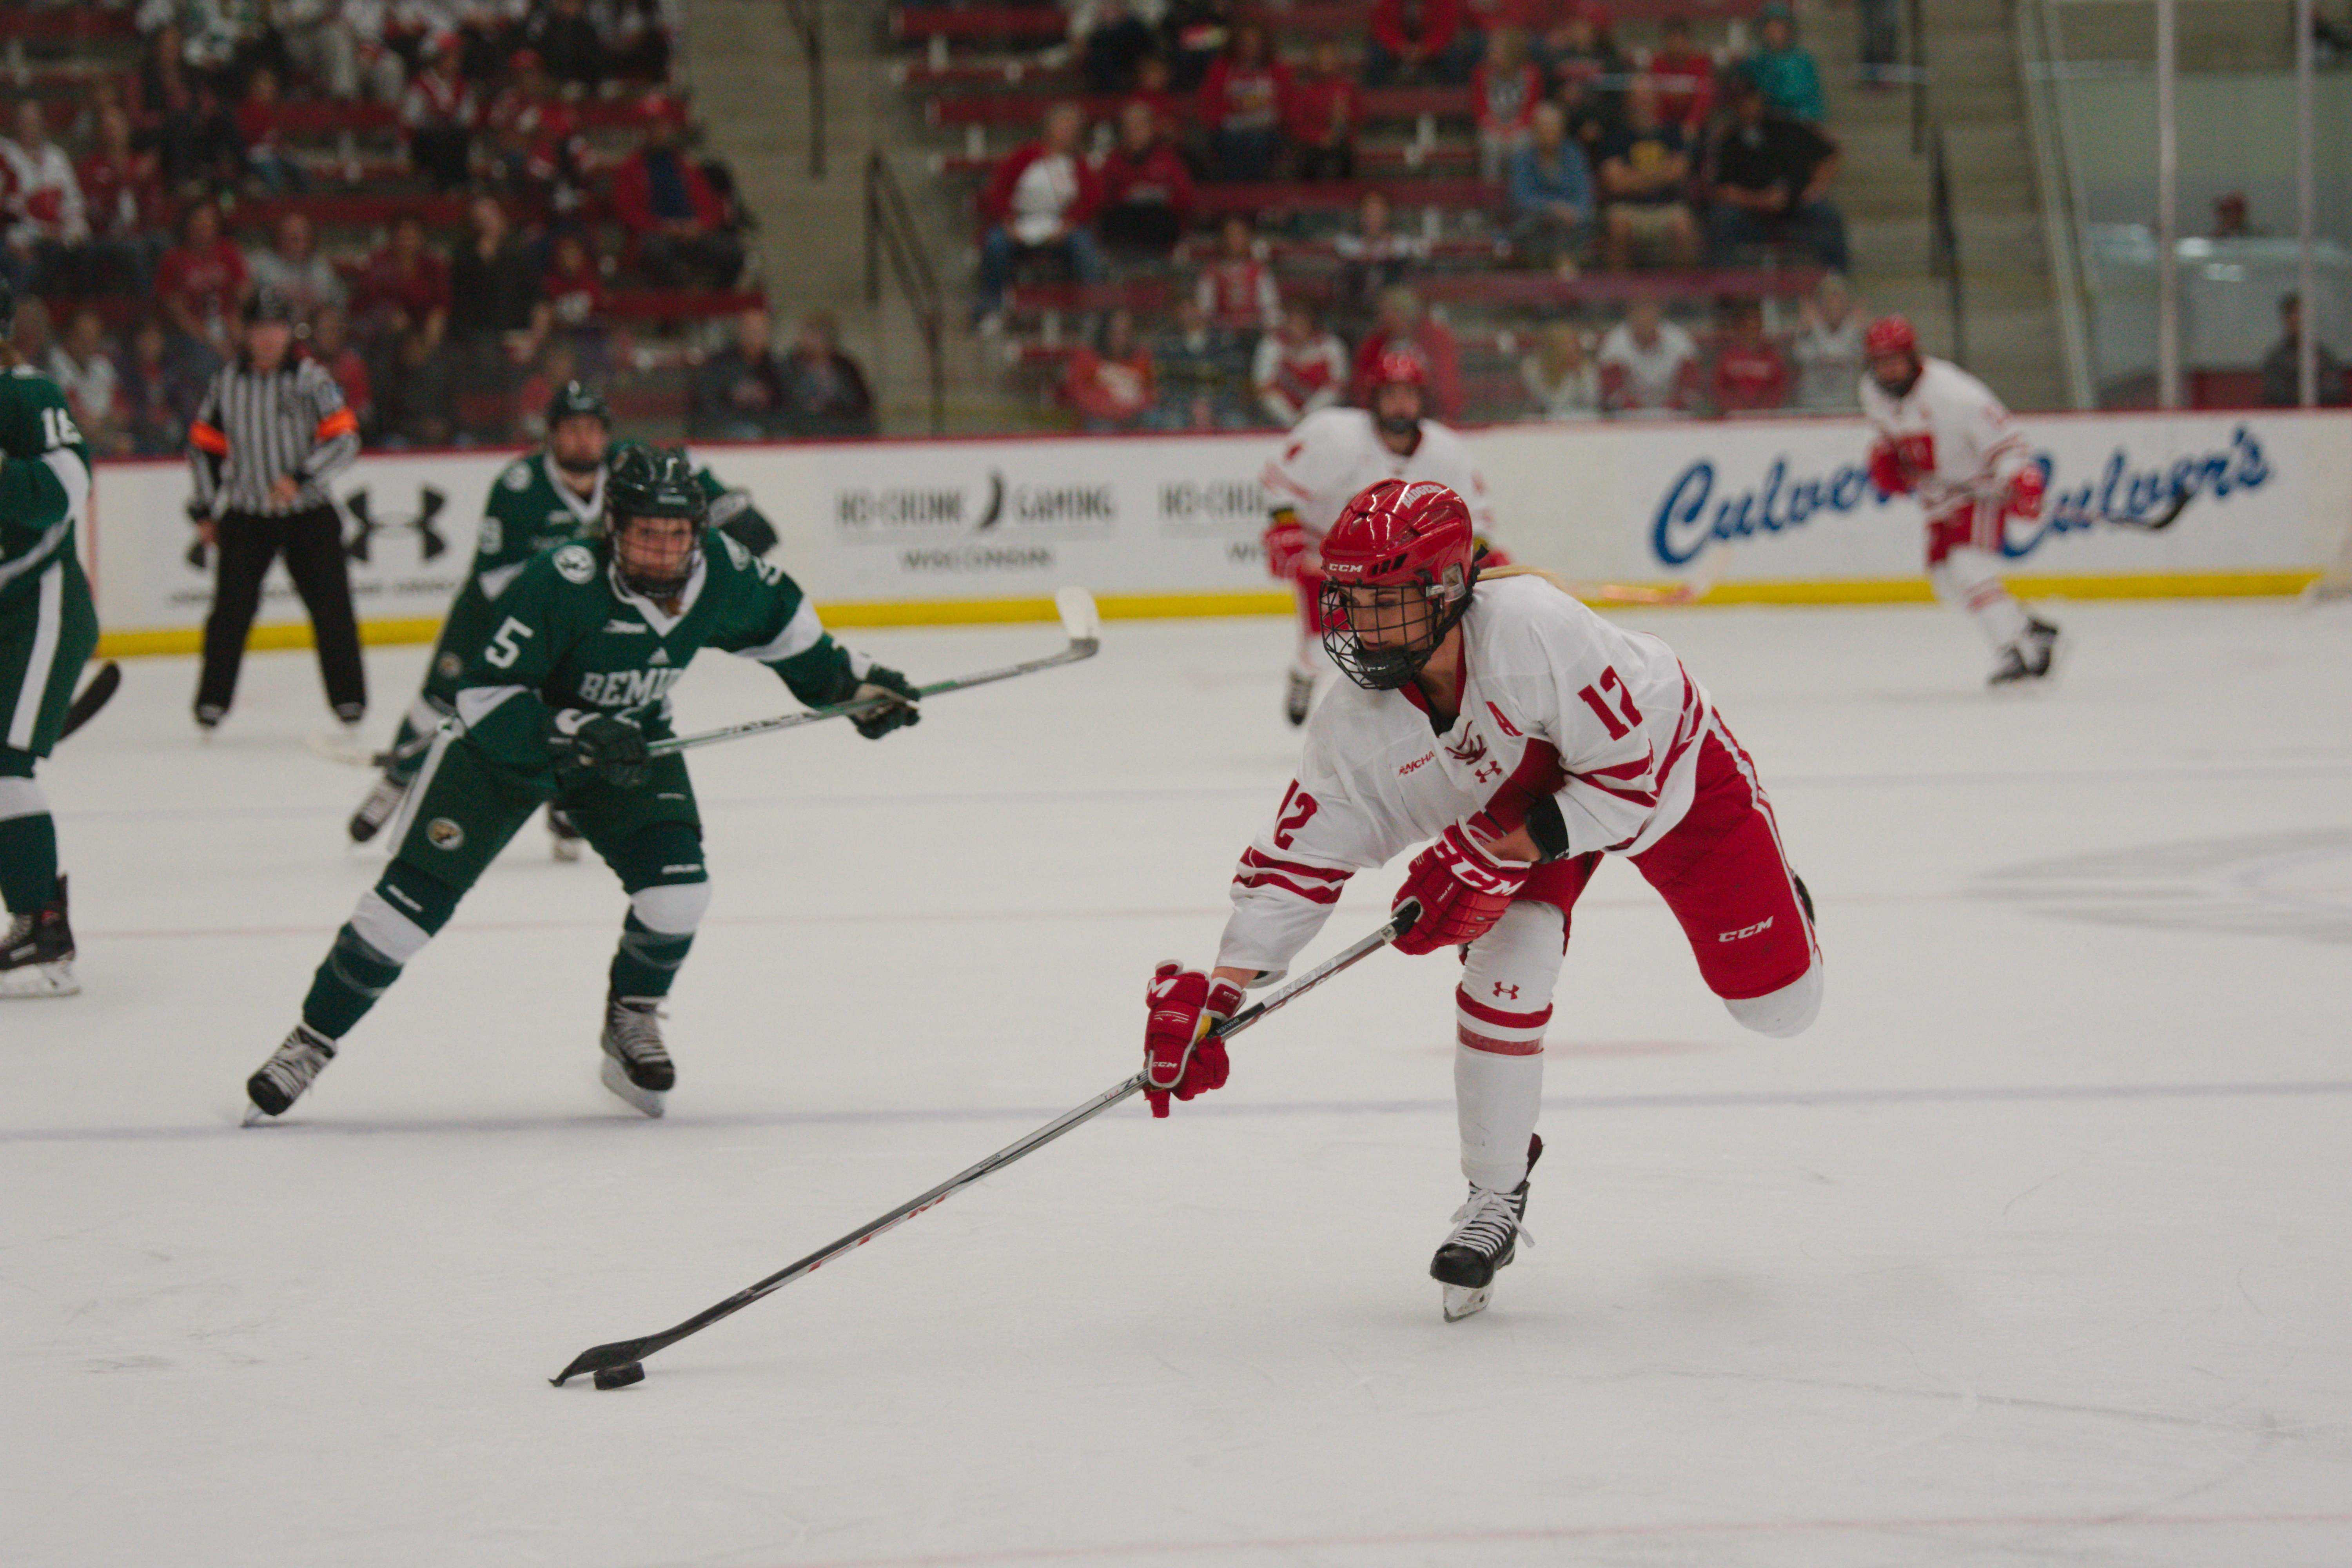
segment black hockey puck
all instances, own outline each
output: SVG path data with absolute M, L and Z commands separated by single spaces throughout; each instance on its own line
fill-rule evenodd
M 642 1363 L 633 1362 L 621 1366 L 599 1371 L 593 1374 L 593 1384 L 598 1390 L 608 1390 L 620 1388 L 643 1381 L 646 1375 Z

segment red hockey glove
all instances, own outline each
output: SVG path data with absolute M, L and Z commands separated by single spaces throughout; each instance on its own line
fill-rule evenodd
M 2009 487 L 2005 504 L 2009 514 L 2029 519 L 2038 517 L 2042 510 L 2046 490 L 2046 477 L 2041 466 L 2037 464 L 2021 469 L 2014 474 Z
M 1533 870 L 1533 864 L 1496 860 L 1481 847 L 1465 822 L 1450 827 L 1414 858 L 1391 907 L 1392 910 L 1410 898 L 1420 902 L 1422 913 L 1413 926 L 1394 940 L 1393 945 L 1403 953 L 1420 955 L 1474 941 L 1494 926 Z
M 1222 1040 L 1209 1036 L 1209 1031 L 1230 1017 L 1241 1005 L 1241 990 L 1230 982 L 1213 983 L 1208 975 L 1171 961 L 1159 964 L 1147 989 L 1146 1095 L 1156 1119 L 1170 1115 L 1170 1097 L 1186 1100 L 1225 1084 L 1230 1065 Z
M 1270 575 L 1279 579 L 1297 578 L 1312 559 L 1315 545 L 1307 531 L 1293 513 L 1285 509 L 1265 530 L 1263 538 L 1266 563 Z
M 1890 495 L 1909 493 L 1914 488 L 1913 477 L 1895 444 L 1887 441 L 1881 441 L 1872 447 L 1868 459 L 1870 479 L 1874 486 L 1883 492 Z

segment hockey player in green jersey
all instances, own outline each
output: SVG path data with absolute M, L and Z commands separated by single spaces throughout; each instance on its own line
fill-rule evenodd
M 391 865 L 340 931 L 304 1001 L 299 1024 L 247 1085 L 257 1114 L 282 1114 L 336 1054 L 338 1044 L 445 922 L 476 879 L 541 803 L 558 804 L 619 878 L 631 900 L 611 970 L 602 1040 L 605 1086 L 648 1116 L 658 1116 L 675 1077 L 656 1012 L 691 944 L 709 896 L 696 804 L 682 755 L 648 756 L 648 741 L 668 736 L 668 691 L 698 649 L 710 646 L 768 665 L 809 706 L 884 697 L 890 704 L 853 721 L 869 739 L 918 721 L 917 689 L 903 677 L 837 645 L 788 575 L 708 526 L 709 501 L 683 452 L 627 447 L 616 458 L 604 485 L 605 528 L 593 540 L 563 545 L 528 562 L 496 599 L 497 620 L 456 684 L 456 722 L 436 733 L 395 828 L 398 846 Z
M 57 742 L 80 668 L 97 646 L 94 602 L 77 554 L 76 524 L 88 514 L 90 483 L 89 453 L 58 385 L 22 360 L 12 344 L 15 290 L 0 277 L 0 896 L 8 916 L 0 936 L 0 998 L 68 995 L 79 990 L 71 970 L 75 952 L 49 805 L 33 774 Z
M 428 737 L 451 714 L 455 692 L 466 665 L 497 624 L 493 605 L 533 555 L 592 533 L 599 517 L 611 448 L 609 408 L 600 393 L 573 380 L 555 392 L 545 413 L 546 444 L 541 453 L 512 461 L 494 481 L 485 503 L 473 563 L 438 635 L 422 689 L 402 721 L 383 775 L 347 824 L 353 843 L 368 842 L 390 819 L 424 762 Z M 706 467 L 694 477 L 711 506 L 710 520 L 756 556 L 764 554 L 778 540 L 773 528 L 741 491 L 729 491 Z M 557 858 L 576 858 L 579 838 L 561 813 L 549 814 Z

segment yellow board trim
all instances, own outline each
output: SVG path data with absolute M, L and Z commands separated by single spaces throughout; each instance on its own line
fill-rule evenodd
M 2319 577 L 2315 570 L 2224 571 L 2106 575 L 2016 575 L 2006 581 L 2025 598 L 2151 598 L 2294 595 Z M 1055 620 L 1058 613 L 1050 598 L 820 603 L 819 615 L 830 626 L 907 626 Z M 1930 601 L 1933 591 L 1923 578 L 1717 583 L 1696 603 L 1703 605 L 1861 605 Z M 1097 605 L 1105 619 L 1286 615 L 1296 606 L 1291 592 L 1275 590 L 1103 595 Z M 98 655 L 102 658 L 192 654 L 201 649 L 200 628 L 113 631 L 100 636 Z M 362 642 L 373 646 L 431 641 L 440 629 L 436 617 L 362 622 Z M 254 627 L 247 646 L 257 649 L 303 648 L 313 645 L 308 624 L 279 624 Z M 1637 585 L 1666 589 L 1673 584 L 1662 583 Z

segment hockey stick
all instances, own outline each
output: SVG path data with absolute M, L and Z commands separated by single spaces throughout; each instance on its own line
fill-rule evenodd
M 65 715 L 58 737 L 60 741 L 73 734 L 99 712 L 113 696 L 121 684 L 121 675 L 119 664 L 110 660 L 103 665 L 71 701 Z
M 2178 520 L 2195 493 L 2191 487 L 2183 484 L 2176 489 L 2164 510 L 2152 517 L 2143 519 L 2110 517 L 2107 521 L 2113 523 L 2150 532 L 2158 532 L 2168 529 Z
M 973 1165 L 827 1246 L 668 1330 L 649 1336 L 599 1345 L 583 1352 L 550 1382 L 560 1388 L 572 1376 L 593 1373 L 598 1388 L 620 1387 L 643 1379 L 643 1359 L 741 1310 L 938 1204 L 960 1190 L 1023 1158 L 1145 1089 L 1145 1077 L 1139 1072 Z M 1381 927 L 1227 1020 L 1215 1034 L 1227 1040 L 1387 944 L 1419 919 L 1420 905 L 1406 900 Z
M 1099 649 L 1099 616 L 1091 595 L 1082 587 L 1063 587 L 1055 596 L 1057 613 L 1069 641 L 1064 649 L 1052 655 L 991 670 L 937 682 L 918 689 L 922 699 L 1014 678 L 1092 657 Z M 853 717 L 887 708 L 894 699 L 869 698 L 652 742 L 647 752 L 656 757 L 752 735 L 793 728 L 845 716 Z

